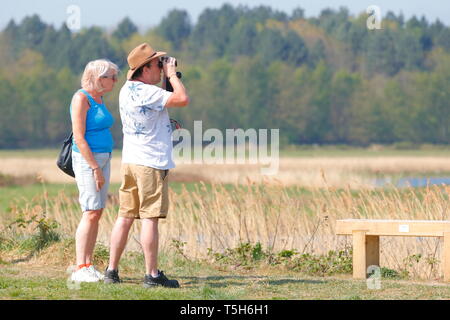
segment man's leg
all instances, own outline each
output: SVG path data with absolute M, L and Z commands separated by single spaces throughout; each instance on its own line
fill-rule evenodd
M 142 219 L 141 239 L 141 245 L 143 249 L 145 260 L 146 274 L 156 278 L 158 275 L 157 263 L 159 238 L 158 227 L 158 218 L 150 218 L 148 219 Z
M 117 270 L 120 258 L 123 252 L 127 242 L 129 231 L 134 221 L 134 218 L 119 217 L 116 222 L 113 228 L 111 236 L 110 251 L 110 259 L 108 269 L 111 270 Z

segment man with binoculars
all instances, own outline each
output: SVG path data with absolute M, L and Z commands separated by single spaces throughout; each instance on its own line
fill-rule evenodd
M 176 70 L 176 60 L 172 57 L 165 57 L 166 52 L 156 52 L 148 43 L 143 43 L 131 51 L 128 57 L 129 70 L 127 76 L 127 80 L 120 92 L 119 104 L 124 136 L 123 144 L 121 173 L 122 183 L 119 192 L 120 205 L 118 218 L 112 231 L 111 240 L 109 265 L 105 272 L 105 283 L 119 283 L 118 266 L 121 255 L 126 245 L 129 231 L 135 219 L 140 219 L 142 223 L 140 241 L 144 253 L 146 271 L 144 279 L 144 287 L 151 287 L 160 286 L 178 288 L 179 284 L 177 280 L 169 280 L 162 271 L 157 269 L 158 245 L 159 236 L 158 231 L 158 219 L 166 218 L 169 206 L 167 177 L 170 169 L 175 167 L 172 158 L 172 142 L 171 135 L 172 131 L 167 108 L 174 107 L 184 107 L 190 102 L 185 88 L 178 76 Z M 161 82 L 161 70 L 171 87 L 172 92 L 165 90 L 166 84 L 161 88 L 155 85 Z

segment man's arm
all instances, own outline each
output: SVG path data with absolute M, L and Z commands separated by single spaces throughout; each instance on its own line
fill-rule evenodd
M 176 75 L 175 59 L 171 57 L 164 64 L 163 70 L 165 74 L 169 79 L 170 83 L 173 88 L 173 92 L 170 96 L 166 103 L 165 107 L 184 107 L 188 105 L 190 101 L 185 88 L 180 79 Z

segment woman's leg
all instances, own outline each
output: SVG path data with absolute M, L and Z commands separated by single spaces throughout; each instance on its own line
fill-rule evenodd
M 102 171 L 105 179 L 105 183 L 100 191 L 96 191 L 96 182 L 91 168 L 82 156 L 78 154 L 73 155 L 75 174 L 80 195 L 79 197 L 81 206 L 84 212 L 76 233 L 76 243 L 77 265 L 92 264 L 93 260 L 93 253 L 98 233 L 99 223 L 103 210 L 106 205 L 110 174 L 110 163 L 111 155 L 108 153 L 92 153 Z M 101 208 L 96 210 L 89 210 L 89 208 Z
M 90 264 L 92 263 L 92 258 L 98 231 L 99 222 L 103 210 L 101 208 L 100 210 L 88 211 L 84 212 L 81 220 L 76 232 L 76 247 L 77 265 Z
M 96 222 L 97 223 L 93 223 L 91 231 L 90 235 L 89 233 L 87 252 L 86 261 L 86 264 L 93 264 L 93 254 L 97 238 L 99 227 L 99 221 L 101 217 L 103 210 L 104 209 L 100 209 L 97 214 L 98 218 Z

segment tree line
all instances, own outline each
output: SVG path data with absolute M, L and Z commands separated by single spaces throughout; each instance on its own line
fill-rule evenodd
M 264 6 L 251 8 L 226 4 L 216 9 L 204 9 L 195 25 L 185 10 L 172 10 L 156 26 L 141 33 L 130 18 L 123 19 L 111 33 L 96 26 L 72 33 L 65 24 L 58 28 L 45 23 L 37 15 L 26 17 L 20 22 L 10 21 L 0 35 L 0 148 L 26 148 L 57 147 L 70 131 L 69 105 L 73 94 L 80 86 L 80 76 L 87 62 L 99 58 L 107 58 L 119 65 L 122 71 L 116 89 L 104 98 L 116 119 L 113 131 L 117 147 L 121 146 L 121 128 L 118 110 L 118 94 L 127 72 L 126 54 L 139 43 L 148 42 L 157 50 L 163 50 L 176 57 L 191 99 L 190 108 L 182 110 L 171 110 L 171 116 L 181 122 L 185 128 L 192 129 L 194 120 L 203 120 L 203 128 L 256 128 L 279 128 L 282 144 L 335 144 L 366 145 L 373 143 L 427 143 L 446 144 L 450 137 L 450 28 L 438 20 L 430 22 L 424 17 L 407 19 L 390 11 L 384 16 L 381 30 L 369 30 L 366 25 L 368 14 L 351 15 L 346 8 L 324 10 L 316 17 L 305 18 L 303 9 L 297 8 L 289 14 Z

